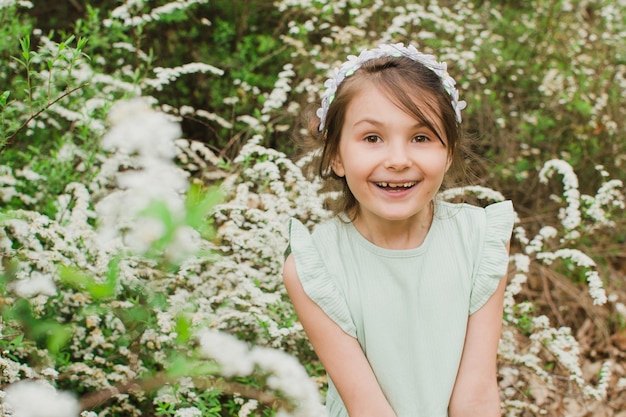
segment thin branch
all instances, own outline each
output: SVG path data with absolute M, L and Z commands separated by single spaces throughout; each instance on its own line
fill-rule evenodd
M 259 403 L 272 408 L 278 408 L 290 411 L 293 410 L 293 406 L 286 400 L 265 391 L 232 381 L 226 381 L 222 379 L 216 380 L 207 380 L 207 378 L 199 378 L 197 377 L 193 379 L 194 384 L 197 388 L 217 390 L 229 394 L 236 394 L 242 397 L 257 400 Z M 165 385 L 175 382 L 176 378 L 169 377 L 162 373 L 160 373 L 148 379 L 142 380 L 132 381 L 107 389 L 85 395 L 80 401 L 82 411 L 91 410 L 106 403 L 118 394 L 125 394 L 133 390 L 140 390 L 148 392 L 154 391 Z
M 29 117 L 20 127 L 7 138 L 3 145 L 5 147 L 16 137 L 18 133 L 24 129 L 31 121 L 47 110 L 55 104 L 64 98 L 81 89 L 88 85 L 90 83 L 84 83 L 64 93 L 49 103 L 44 107 L 34 114 Z

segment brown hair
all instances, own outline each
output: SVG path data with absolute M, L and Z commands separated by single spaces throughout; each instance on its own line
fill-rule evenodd
M 384 92 L 403 110 L 423 123 L 434 132 L 447 148 L 451 164 L 445 180 L 446 187 L 458 177 L 465 178 L 467 174 L 463 157 L 469 152 L 465 143 L 464 135 L 456 118 L 456 114 L 452 106 L 450 95 L 446 92 L 438 75 L 420 63 L 406 57 L 383 57 L 364 62 L 359 69 L 340 84 L 328 110 L 324 132 L 318 132 L 319 122 L 318 117 L 311 117 L 309 131 L 318 146 L 322 146 L 321 156 L 319 160 L 318 173 L 323 179 L 334 182 L 340 181 L 342 185 L 343 199 L 334 209 L 335 213 L 343 212 L 353 217 L 358 203 L 349 188 L 344 178 L 336 176 L 331 167 L 333 160 L 337 157 L 342 128 L 349 103 L 364 84 L 373 84 Z M 440 116 L 443 132 L 438 128 L 439 124 L 426 114 Z M 443 140 L 444 135 L 447 141 Z

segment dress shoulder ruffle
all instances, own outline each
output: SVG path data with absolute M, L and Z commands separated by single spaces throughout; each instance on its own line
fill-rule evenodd
M 489 205 L 484 209 L 485 221 L 485 229 L 483 247 L 477 270 L 475 275 L 470 303 L 470 314 L 480 309 L 487 301 L 495 291 L 502 277 L 506 275 L 509 263 L 507 245 L 510 240 L 515 217 L 511 201 L 504 201 Z
M 293 254 L 298 275 L 306 294 L 343 330 L 352 337 L 356 337 L 356 329 L 345 300 L 342 295 L 326 265 L 309 231 L 299 220 L 291 218 L 289 225 L 289 238 L 290 242 L 288 252 Z

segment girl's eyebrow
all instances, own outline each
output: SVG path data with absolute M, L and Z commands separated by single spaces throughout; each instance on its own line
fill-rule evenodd
M 377 126 L 381 126 L 385 124 L 384 122 L 377 120 L 368 118 L 364 118 L 364 119 L 357 120 L 357 121 L 353 123 L 353 126 L 357 126 L 361 124 L 366 124 L 364 123 L 371 124 Z
M 358 120 L 354 122 L 352 126 L 355 127 L 361 124 L 371 124 L 378 127 L 387 125 L 384 121 L 370 118 L 364 118 Z M 414 129 L 426 127 L 428 127 L 426 124 L 421 121 L 417 121 L 417 122 L 410 126 L 409 128 Z

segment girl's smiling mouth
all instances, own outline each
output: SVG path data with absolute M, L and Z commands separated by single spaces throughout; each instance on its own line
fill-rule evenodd
M 376 186 L 383 189 L 388 190 L 397 190 L 399 191 L 409 189 L 416 185 L 418 183 L 415 181 L 412 181 L 408 182 L 401 182 L 397 183 L 383 182 L 375 182 Z

